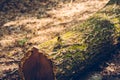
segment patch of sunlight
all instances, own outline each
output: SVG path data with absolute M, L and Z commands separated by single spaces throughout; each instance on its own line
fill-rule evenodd
M 61 5 L 63 7 L 57 8 L 59 9 L 54 9 L 50 11 L 46 12 L 51 15 L 53 15 L 51 16 L 59 20 L 60 21 L 64 22 L 68 22 L 74 20 L 75 18 L 75 16 L 80 15 L 81 15 L 80 18 L 81 19 L 85 19 L 89 17 L 85 17 L 89 14 L 87 13 L 92 13 L 92 14 L 97 11 L 101 8 L 103 8 L 100 6 L 104 6 L 109 0 L 101 0 L 103 1 L 99 0 L 91 0 L 89 1 L 90 0 L 82 2 L 76 3 L 72 3 L 70 7 L 69 4 Z M 84 17 L 84 18 L 81 17 L 85 16 Z
M 24 19 L 19 19 L 14 21 L 8 22 L 5 24 L 3 25 L 6 26 L 14 26 L 27 25 L 25 27 L 28 29 L 32 29 L 42 27 L 40 26 L 45 26 L 49 23 L 53 22 L 54 21 L 50 18 L 44 18 L 40 19 L 34 18 L 28 18 Z
M 34 37 L 29 40 L 30 43 L 36 43 L 40 41 L 40 43 L 44 42 L 50 39 L 50 36 L 46 36 L 45 34 L 43 38 L 43 35 L 42 35 Z
M 50 36 L 52 34 L 53 36 L 55 32 L 56 33 L 63 32 L 61 31 L 65 29 L 65 27 L 63 26 L 59 26 L 59 24 L 64 23 L 72 22 L 72 20 L 83 20 L 87 18 L 92 14 L 88 12 L 92 12 L 92 13 L 97 11 L 100 7 L 101 9 L 101 5 L 103 6 L 109 1 L 107 0 L 96 0 L 98 1 L 94 0 L 88 1 L 90 0 L 82 2 L 75 3 L 71 3 L 71 4 L 70 6 L 68 2 L 68 4 L 61 5 L 62 7 L 54 9 L 54 8 L 46 13 L 48 13 L 48 14 L 52 16 L 53 17 L 49 17 L 37 19 L 36 17 L 20 17 L 16 18 L 16 20 L 15 21 L 11 21 L 4 24 L 4 26 L 22 27 L 23 27 L 27 30 L 29 30 L 33 31 L 39 35 L 42 35 L 44 38 L 41 38 L 42 42 L 43 40 L 47 40 L 48 39 L 44 39 L 48 37 L 45 36 Z M 36 31 L 36 29 L 43 29 L 41 28 L 45 29 L 43 28 L 46 27 L 49 29 L 46 29 L 42 31 L 42 30 Z M 65 35 L 68 35 L 66 36 L 65 37 L 69 36 L 69 34 L 73 34 L 71 33 L 66 33 Z M 54 25 L 58 26 L 60 27 L 50 27 Z M 37 41 L 36 39 L 35 37 L 35 41 Z M 34 39 L 30 40 L 33 41 L 33 40 Z M 18 37 L 19 39 L 19 36 Z M 64 36 L 63 37 L 64 38 Z
M 54 33 L 58 33 L 64 30 L 65 29 L 62 25 L 61 27 L 51 27 L 42 31 L 38 31 L 38 35 L 49 34 Z
M 0 44 L 3 48 L 9 46 L 15 42 L 15 40 L 11 39 L 13 40 L 0 40 Z
M 12 35 L 3 35 L 5 36 L 1 37 L 0 44 L 3 48 L 11 45 L 14 45 L 15 42 L 20 39 L 24 38 L 23 34 L 19 34 L 15 35 L 16 34 Z
M 70 38 L 70 37 L 74 37 L 72 36 L 77 32 L 71 31 L 68 32 L 63 35 L 62 34 L 62 39 L 66 40 Z
M 42 51 L 43 50 L 48 53 L 52 52 L 57 42 L 57 37 L 53 38 L 55 39 L 52 39 L 40 44 L 39 47 Z M 62 40 L 65 42 L 69 40 L 70 38 L 74 36 L 75 32 L 71 32 L 73 31 L 69 32 L 68 32 L 62 35 L 61 36 Z
M 39 45 L 39 49 L 42 50 L 43 50 L 47 53 L 51 52 L 53 50 L 54 46 L 57 42 L 57 38 L 53 38 L 55 39 L 49 40 Z

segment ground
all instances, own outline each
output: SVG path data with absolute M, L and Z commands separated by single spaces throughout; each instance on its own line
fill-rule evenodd
M 23 2 L 22 1 L 17 3 L 14 2 L 14 0 L 9 1 L 11 2 L 6 3 L 1 7 L 3 8 L 0 7 L 0 49 L 0 77 L 7 76 L 2 73 L 7 73 L 7 71 L 11 71 L 18 68 L 18 63 L 28 49 L 33 46 L 37 46 L 42 43 L 55 37 L 59 34 L 63 34 L 67 30 L 70 28 L 75 26 L 75 24 L 79 23 L 85 20 L 102 8 L 103 8 L 108 1 L 109 0 L 76 0 L 72 2 L 73 1 L 68 0 L 63 2 L 62 0 L 59 1 L 59 2 L 52 0 L 48 2 L 40 2 L 36 1 L 30 2 L 29 1 Z M 113 65 L 111 60 L 111 63 L 108 63 L 109 66 L 105 68 L 103 72 L 105 73 L 107 69 L 107 71 L 112 70 L 113 73 L 116 69 L 114 69 L 110 66 L 112 65 L 113 66 L 117 65 L 114 62 Z M 120 60 L 119 59 L 118 57 L 118 60 L 114 60 L 113 58 L 113 62 Z M 9 64 L 9 68 L 8 66 Z
M 111 59 L 110 59 L 103 64 L 96 68 L 91 70 L 84 74 L 84 76 L 79 80 L 120 80 L 120 53 L 116 54 L 114 54 Z

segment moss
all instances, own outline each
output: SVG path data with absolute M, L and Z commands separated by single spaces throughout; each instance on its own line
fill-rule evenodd
M 87 66 L 84 65 L 89 65 L 93 63 L 96 63 L 94 62 L 102 56 L 100 55 L 109 55 L 114 51 L 113 40 L 115 36 L 120 36 L 120 27 L 119 29 L 120 23 L 120 15 L 118 15 L 119 10 L 119 6 L 115 4 L 114 6 L 113 4 L 107 6 L 102 10 L 97 13 L 84 22 L 76 26 L 69 31 L 62 35 L 61 34 L 62 42 L 62 48 L 56 50 L 54 56 L 55 63 L 54 63 L 57 67 L 57 80 L 63 80 L 61 79 L 67 80 L 71 79 L 72 80 L 74 80 L 73 75 L 77 74 L 81 70 Z M 51 40 L 42 44 L 40 44 L 41 49 L 42 48 L 50 51 L 48 47 L 52 46 L 51 52 L 52 52 L 57 42 L 57 38 L 55 38 Z M 72 75 L 72 78 L 71 77 Z
M 39 48 L 46 51 L 47 52 L 51 52 L 53 49 L 53 47 L 57 41 L 57 38 L 54 38 L 54 39 L 47 41 L 39 45 Z
M 22 39 L 18 41 L 18 45 L 22 46 L 26 44 L 25 43 L 29 40 L 27 38 L 23 38 L 25 39 Z
M 72 71 L 73 71 L 77 72 L 78 68 L 80 70 L 82 66 L 81 65 L 85 62 L 89 62 L 86 64 L 90 64 L 92 63 L 86 60 L 90 60 L 90 61 L 95 58 L 98 54 L 107 54 L 113 50 L 111 48 L 112 44 L 112 40 L 115 29 L 115 26 L 113 22 L 108 18 L 106 17 L 108 16 L 102 16 L 104 17 L 96 15 L 90 18 L 86 21 L 78 26 L 75 27 L 74 31 L 78 32 L 82 38 L 83 42 L 79 44 L 74 44 L 67 47 L 66 46 L 66 50 L 65 52 L 62 56 L 63 60 L 61 64 L 59 64 L 59 68 L 63 69 L 64 73 L 65 74 L 60 74 L 61 78 L 64 77 L 61 75 L 67 76 L 71 76 L 68 74 L 73 74 Z M 70 69 L 66 69 L 66 65 L 70 65 L 71 67 L 70 66 L 71 71 L 68 70 Z M 78 37 L 81 41 L 80 37 L 76 36 L 77 39 Z M 96 60 L 92 61 L 93 62 Z M 109 50 L 110 49 L 112 50 Z M 62 52 L 61 53 L 62 55 Z
M 55 38 L 47 41 L 39 45 L 39 48 L 47 52 L 49 52 L 53 51 L 54 48 L 57 44 L 57 37 L 55 37 Z M 66 34 L 61 35 L 61 37 L 63 41 L 62 40 L 62 45 L 64 45 L 67 40 L 68 40 L 75 35 L 75 32 L 70 31 L 68 32 L 64 33 Z
M 87 47 L 87 45 L 85 44 L 80 44 L 82 45 L 76 44 L 71 46 L 67 49 L 72 50 L 78 50 L 85 51 Z
M 62 35 L 62 39 L 67 40 L 68 39 L 75 34 L 75 32 L 69 31 L 70 32 L 66 32 L 66 33 Z

